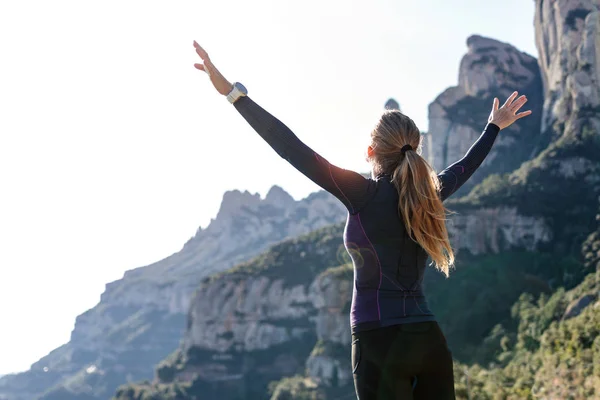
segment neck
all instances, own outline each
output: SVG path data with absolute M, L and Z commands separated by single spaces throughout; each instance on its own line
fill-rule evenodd
M 379 176 L 385 175 L 385 173 L 384 172 L 380 172 L 373 170 L 371 170 L 371 173 L 372 179 L 376 179 Z

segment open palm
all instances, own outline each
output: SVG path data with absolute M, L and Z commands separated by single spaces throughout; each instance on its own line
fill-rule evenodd
M 233 87 L 233 85 L 228 81 L 223 76 L 214 65 L 210 59 L 207 52 L 194 40 L 194 45 L 196 52 L 200 57 L 204 63 L 195 63 L 194 67 L 198 69 L 206 72 L 209 76 L 212 83 L 217 91 L 222 95 L 226 95 L 230 93 Z
M 501 108 L 499 108 L 499 102 L 498 98 L 494 98 L 493 108 L 490 114 L 488 122 L 496 124 L 501 130 L 509 126 L 517 120 L 529 115 L 533 112 L 530 110 L 518 113 L 517 112 L 525 103 L 527 99 L 525 95 L 520 96 L 516 101 L 515 99 L 519 93 L 515 90 L 509 97 Z

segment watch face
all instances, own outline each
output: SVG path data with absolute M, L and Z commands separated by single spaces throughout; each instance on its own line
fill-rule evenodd
M 247 94 L 247 90 L 244 85 L 239 82 L 236 82 L 235 85 L 245 96 Z

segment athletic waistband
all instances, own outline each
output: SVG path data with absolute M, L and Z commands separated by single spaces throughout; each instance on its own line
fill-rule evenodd
M 385 320 L 369 321 L 357 324 L 351 327 L 351 332 L 352 334 L 360 332 L 394 325 L 412 323 L 432 321 L 436 321 L 435 315 L 419 315 L 417 316 L 410 316 L 399 318 L 387 319 Z

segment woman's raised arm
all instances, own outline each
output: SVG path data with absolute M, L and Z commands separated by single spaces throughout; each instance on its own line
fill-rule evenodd
M 527 100 L 526 96 L 522 95 L 516 100 L 518 93 L 515 91 L 506 101 L 503 106 L 499 109 L 499 100 L 495 98 L 492 110 L 489 117 L 488 122 L 483 132 L 474 144 L 470 147 L 465 156 L 443 170 L 438 175 L 442 185 L 441 196 L 442 201 L 448 198 L 462 186 L 472 175 L 481 164 L 489 153 L 500 130 L 509 126 L 517 120 L 531 114 L 531 110 L 518 113 L 516 112 L 524 105 Z
M 375 188 L 372 182 L 356 172 L 347 170 L 334 166 L 306 145 L 284 124 L 257 104 L 245 94 L 235 100 L 233 105 L 254 130 L 282 157 L 298 170 L 318 185 L 339 199 L 352 214 L 358 212 L 369 199 Z M 202 58 L 203 64 L 193 64 L 198 69 L 204 71 L 208 74 L 213 85 L 220 94 L 227 95 L 232 92 L 234 85 L 227 81 L 214 65 L 206 52 L 199 44 L 194 41 L 197 54 Z

